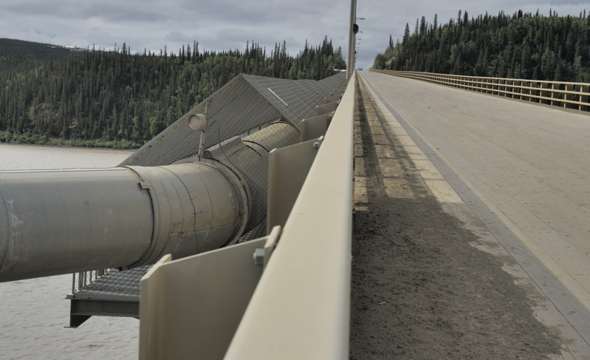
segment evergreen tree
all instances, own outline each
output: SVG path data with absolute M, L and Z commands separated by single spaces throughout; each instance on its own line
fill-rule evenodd
M 7 141 L 42 143 L 52 139 L 75 145 L 137 147 L 157 134 L 187 111 L 196 103 L 200 102 L 239 73 L 245 73 L 296 79 L 320 79 L 334 74 L 336 69 L 345 67 L 341 48 L 335 49 L 331 40 L 325 38 L 316 48 L 306 44 L 304 49 L 295 56 L 288 55 L 286 42 L 276 44 L 270 55 L 258 43 L 247 43 L 245 50 L 213 51 L 201 50 L 197 42 L 182 47 L 176 54 L 164 48 L 159 54 L 145 50 L 140 54 L 134 54 L 125 43 L 113 51 L 90 50 L 81 51 L 42 63 L 32 60 L 30 65 L 0 71 L 0 140 Z
M 391 39 L 388 48 L 376 57 L 374 67 L 401 70 L 428 71 L 457 74 L 505 77 L 516 77 L 528 79 L 578 81 L 590 82 L 590 16 L 586 11 L 577 16 L 569 16 L 559 17 L 555 10 L 550 10 L 549 16 L 543 16 L 538 12 L 534 14 L 519 10 L 511 16 L 501 12 L 494 16 L 486 14 L 471 19 L 466 11 L 459 11 L 456 18 L 443 25 L 438 25 L 438 16 L 435 15 L 432 25 L 427 25 L 423 17 L 416 22 L 416 30 L 411 34 L 409 25 L 406 25 L 402 41 L 390 49 Z

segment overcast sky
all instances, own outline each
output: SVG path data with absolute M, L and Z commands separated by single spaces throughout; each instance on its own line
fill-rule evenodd
M 346 44 L 349 8 L 349 0 L 98 0 L 0 0 L 0 37 L 13 38 L 73 46 L 85 47 L 95 45 L 105 48 L 125 42 L 134 50 L 169 48 L 175 49 L 194 40 L 199 41 L 201 47 L 211 49 L 243 48 L 247 40 L 253 40 L 271 48 L 274 42 L 286 40 L 290 50 L 295 51 L 303 46 L 306 40 L 315 44 L 327 35 L 344 48 Z M 389 34 L 399 38 L 406 23 L 413 25 L 417 17 L 426 16 L 429 20 L 437 13 L 441 22 L 456 16 L 458 9 L 466 9 L 471 16 L 486 12 L 496 13 L 500 10 L 511 12 L 519 8 L 534 11 L 538 9 L 546 13 L 550 7 L 562 13 L 578 14 L 583 8 L 590 9 L 590 0 L 554 0 L 550 1 L 534 0 L 408 0 L 359 0 L 358 16 L 368 18 L 360 23 L 362 31 L 359 52 L 359 65 L 365 67 L 371 63 L 376 53 L 386 47 Z

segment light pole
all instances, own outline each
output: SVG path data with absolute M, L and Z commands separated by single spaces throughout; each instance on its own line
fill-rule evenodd
M 351 0 L 350 24 L 349 31 L 349 42 L 348 53 L 347 74 L 347 78 L 351 78 L 354 72 L 356 60 L 356 34 L 358 31 L 358 26 L 356 22 L 357 17 L 356 16 L 357 4 L 357 0 Z

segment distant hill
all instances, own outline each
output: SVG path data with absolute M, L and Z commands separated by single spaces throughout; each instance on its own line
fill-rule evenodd
M 473 18 L 465 12 L 459 12 L 458 17 L 443 25 L 438 24 L 437 16 L 431 24 L 424 17 L 416 23 L 415 31 L 411 32 L 407 24 L 402 41 L 394 43 L 390 36 L 389 45 L 384 52 L 376 57 L 374 67 L 382 69 L 408 70 L 470 75 L 565 81 L 590 81 L 590 15 L 583 11 L 579 16 L 560 16 L 554 12 L 550 12 L 549 16 L 519 11 L 510 16 L 502 12 L 495 16 L 486 14 Z
M 71 49 L 56 45 L 19 40 L 12 39 L 0 38 L 0 71 L 13 70 L 22 70 L 30 68 L 37 64 L 51 60 L 59 60 L 75 52 Z
M 31 56 L 45 58 L 50 58 L 64 56 L 70 54 L 72 50 L 68 48 L 56 45 L 12 39 L 0 38 L 0 54 L 6 54 L 14 56 Z

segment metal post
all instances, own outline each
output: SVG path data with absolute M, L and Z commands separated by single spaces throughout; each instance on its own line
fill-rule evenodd
M 350 24 L 349 25 L 349 46 L 348 51 L 347 74 L 347 78 L 350 79 L 354 73 L 356 56 L 356 35 L 355 28 L 357 27 L 356 22 L 356 14 L 357 0 L 351 0 Z
M 205 103 L 205 109 L 204 113 L 205 117 L 205 124 L 200 134 L 199 144 L 197 157 L 199 161 L 201 161 L 203 157 L 205 147 L 206 135 L 206 129 L 208 125 L 208 105 L 209 101 L 207 100 Z

